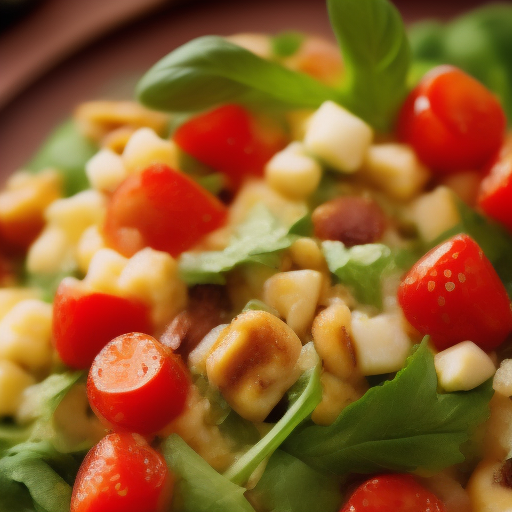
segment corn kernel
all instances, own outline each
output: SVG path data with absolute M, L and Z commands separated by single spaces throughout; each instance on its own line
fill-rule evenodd
M 94 225 L 85 230 L 80 238 L 76 247 L 76 259 L 80 270 L 85 274 L 88 272 L 90 263 L 94 255 L 101 249 L 105 248 L 105 241 L 102 234 L 98 226 Z
M 104 248 L 95 253 L 91 260 L 87 274 L 83 282 L 91 289 L 95 291 L 116 295 L 120 295 L 118 281 L 121 274 L 129 260 L 112 249 Z
M 294 264 L 303 269 L 309 269 L 321 271 L 326 269 L 326 262 L 322 252 L 316 241 L 311 238 L 304 237 L 297 240 L 292 244 L 289 250 L 289 253 Z
M 120 184 L 124 180 L 128 174 L 124 167 L 123 161 L 121 157 L 109 149 L 102 149 L 87 162 L 86 167 L 86 173 L 92 188 L 104 192 L 113 192 Z
M 0 417 L 7 416 L 11 416 L 15 415 L 21 403 L 24 390 L 29 386 L 35 383 L 35 378 L 21 368 L 16 364 L 8 360 L 0 360 Z
M 472 474 L 467 485 L 467 489 L 472 505 L 472 512 L 506 512 L 512 510 L 512 489 L 503 485 L 496 481 L 496 477 L 499 473 L 502 464 L 501 460 L 487 459 L 480 462 Z
M 4 288 L 0 290 L 0 320 L 18 303 L 24 300 L 29 299 L 38 299 L 40 296 L 40 290 L 33 288 Z
M 41 234 L 30 247 L 27 256 L 27 268 L 31 273 L 42 274 L 48 274 L 57 273 L 66 268 L 70 268 L 74 267 L 73 249 L 72 245 L 65 232 L 60 227 L 49 225 Z

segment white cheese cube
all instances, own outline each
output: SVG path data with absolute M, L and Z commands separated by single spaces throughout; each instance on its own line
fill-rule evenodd
M 394 198 L 401 200 L 407 200 L 412 198 L 420 192 L 430 176 L 427 168 L 420 163 L 415 153 L 410 146 L 404 144 L 391 143 L 385 144 L 372 145 L 369 149 L 365 161 L 364 171 L 366 176 L 374 183 Z
M 442 388 L 448 392 L 455 391 L 470 390 L 478 386 L 493 376 L 496 370 L 494 363 L 486 353 L 471 341 L 465 341 L 453 346 L 436 354 L 434 360 L 439 383 Z
M 16 364 L 8 360 L 0 360 L 0 417 L 5 416 L 12 416 L 16 414 L 21 403 L 24 390 L 29 386 L 35 383 L 35 379 L 28 373 L 21 368 Z
M 352 173 L 359 169 L 373 138 L 373 131 L 369 125 L 339 105 L 331 101 L 325 101 L 313 115 L 309 121 L 304 141 L 305 149 L 336 170 L 347 173 Z
M 267 280 L 264 285 L 264 301 L 270 306 L 276 309 L 281 316 L 285 318 L 288 325 L 302 338 L 305 334 L 312 322 L 319 299 L 322 283 L 322 274 L 314 270 L 296 270 L 298 271 L 282 272 L 274 275 Z
M 286 196 L 297 199 L 307 198 L 317 187 L 320 181 L 322 173 L 322 169 L 318 162 L 306 154 L 302 144 L 298 142 L 293 142 L 283 150 L 277 153 L 267 164 L 265 168 L 265 176 L 266 180 L 271 187 Z
M 444 232 L 457 224 L 460 220 L 455 197 L 452 191 L 446 187 L 440 186 L 435 189 L 431 192 L 424 194 L 417 198 L 411 206 L 411 219 L 416 225 L 420 235 L 425 241 L 429 242 L 434 240 Z
M 106 148 L 101 150 L 88 161 L 86 165 L 86 173 L 92 188 L 101 191 L 112 192 L 125 179 L 128 174 L 124 166 L 122 158 L 112 150 Z
M 178 149 L 174 142 L 161 139 L 151 128 L 140 128 L 131 136 L 124 149 L 122 156 L 123 163 L 128 173 L 140 172 L 150 165 L 156 163 L 160 163 L 165 164 L 174 169 L 178 169 Z
M 7 359 L 31 370 L 40 370 L 46 368 L 51 364 L 52 358 L 51 336 L 52 326 L 52 306 L 39 300 L 29 299 L 18 303 L 10 310 L 0 322 L 0 358 Z
M 381 314 L 371 318 L 362 312 L 354 311 L 352 315 L 352 340 L 356 355 L 357 365 L 362 375 L 378 375 L 398 371 L 403 367 L 411 348 L 411 342 L 403 329 L 402 320 L 398 314 Z

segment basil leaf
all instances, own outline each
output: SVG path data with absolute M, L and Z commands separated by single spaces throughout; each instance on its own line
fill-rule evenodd
M 283 451 L 277 450 L 270 459 L 261 478 L 255 488 L 249 493 L 252 499 L 264 510 L 275 512 L 336 512 L 340 510 L 341 497 L 339 480 L 335 477 L 317 471 L 311 468 L 298 459 Z
M 231 482 L 217 472 L 199 455 L 174 433 L 163 442 L 161 449 L 170 470 L 179 477 L 176 483 L 173 499 L 172 512 L 255 512 L 244 496 L 245 489 Z
M 280 260 L 277 252 L 290 246 L 296 237 L 288 234 L 288 230 L 282 226 L 278 222 L 265 206 L 259 204 L 252 209 L 246 221 L 240 225 L 230 244 L 222 251 L 208 251 L 199 253 L 187 252 L 182 254 L 179 263 L 180 275 L 188 285 L 203 283 L 221 284 L 225 283 L 224 273 L 243 263 L 259 263 L 271 266 L 277 266 Z
M 277 63 L 260 58 L 251 52 L 218 36 L 204 36 L 189 42 L 172 52 L 162 59 L 145 74 L 138 84 L 137 93 L 139 100 L 145 105 L 154 109 L 178 112 L 185 112 L 204 109 L 223 103 L 232 102 L 255 104 L 276 103 L 290 107 L 300 107 L 315 108 L 328 99 L 335 100 L 337 92 L 306 75 L 289 70 Z
M 276 57 L 285 58 L 291 56 L 297 52 L 305 39 L 305 35 L 303 33 L 292 31 L 287 31 L 274 36 L 271 40 L 272 52 Z
M 488 381 L 472 391 L 441 394 L 437 394 L 437 379 L 433 356 L 425 339 L 394 379 L 371 389 L 360 399 L 345 408 L 335 422 L 328 427 L 316 426 L 307 426 L 293 433 L 284 444 L 284 449 L 314 468 L 340 475 L 351 473 L 370 473 L 382 471 L 413 471 L 418 469 L 437 471 L 465 460 L 459 448 L 472 436 L 476 427 L 489 417 L 489 402 L 493 394 L 492 383 Z
M 397 111 L 406 94 L 406 80 L 410 62 L 410 50 L 404 24 L 398 11 L 388 0 L 328 0 L 329 18 L 342 52 L 345 69 L 344 86 L 339 102 L 379 130 L 388 130 L 392 124 Z
M 330 271 L 337 276 L 341 283 L 347 285 L 353 292 L 357 300 L 365 304 L 369 304 L 378 308 L 382 307 L 382 274 L 394 268 L 394 259 L 390 248 L 382 244 L 371 244 L 357 245 L 347 249 L 342 242 L 334 241 L 323 241 L 322 250 L 327 262 Z
M 321 400 L 322 394 L 322 389 L 320 381 L 320 366 L 305 372 L 289 392 L 291 404 L 288 410 L 267 435 L 243 455 L 225 472 L 224 476 L 233 482 L 241 485 L 245 483 L 253 472 L 264 459 L 273 453 L 295 428 L 310 415 Z
M 95 154 L 98 149 L 97 145 L 82 135 L 73 120 L 69 120 L 58 126 L 39 150 L 33 159 L 26 166 L 27 169 L 35 172 L 49 168 L 54 168 L 62 174 L 64 182 L 65 195 L 70 196 L 89 187 L 88 180 L 85 173 L 85 163 Z

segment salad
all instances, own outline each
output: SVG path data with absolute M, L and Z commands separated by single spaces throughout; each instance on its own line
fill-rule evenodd
M 137 102 L 92 101 L 78 106 L 71 120 L 59 127 L 25 169 L 12 175 L 0 195 L 0 510 L 12 512 L 494 512 L 512 510 L 512 352 L 512 135 L 507 135 L 507 123 L 512 122 L 512 8 L 507 5 L 486 6 L 445 25 L 429 21 L 406 29 L 396 8 L 386 0 L 327 0 L 327 8 L 338 45 L 296 32 L 200 37 L 171 52 L 146 73 L 137 86 Z

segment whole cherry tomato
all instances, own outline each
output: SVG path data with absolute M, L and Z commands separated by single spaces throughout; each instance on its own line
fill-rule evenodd
M 433 342 L 438 349 L 442 350 L 465 340 L 472 341 L 486 351 L 491 351 L 501 344 L 512 329 L 512 314 L 509 297 L 503 285 L 491 264 L 475 241 L 465 234 L 459 234 L 442 243 L 430 251 L 415 264 L 402 280 L 398 292 L 398 300 L 408 321 L 421 333 L 430 335 Z
M 179 127 L 173 137 L 178 146 L 198 160 L 226 176 L 234 188 L 238 188 L 244 179 L 249 176 L 263 176 L 264 166 L 276 152 L 283 148 L 286 141 L 282 131 L 271 124 L 263 125 L 261 121 L 256 120 L 247 110 L 238 105 L 228 104 L 194 117 Z
M 398 137 L 413 147 L 421 160 L 435 172 L 442 174 L 465 170 L 480 169 L 494 154 L 499 148 L 503 140 L 506 123 L 506 117 L 496 97 L 480 83 L 462 71 L 451 66 L 440 66 L 429 71 L 407 98 L 399 114 L 398 127 Z
M 106 436 L 94 447 L 89 452 L 83 461 L 74 484 L 71 502 L 70 512 L 163 512 L 168 509 L 172 495 L 174 477 L 169 471 L 162 456 L 148 445 L 144 438 L 136 434 L 125 434 L 114 433 Z
M 416 482 L 411 475 L 401 474 L 387 474 L 375 476 L 361 484 L 351 496 L 340 512 L 445 512 L 445 506 L 435 495 Z
M 108 205 L 105 226 L 105 235 L 108 244 L 122 254 L 129 257 L 147 246 L 176 256 L 195 245 L 203 236 L 224 224 L 227 214 L 225 206 L 214 196 L 202 188 L 187 176 L 162 164 L 154 164 L 140 173 L 130 176 L 116 189 Z
M 108 426 L 146 435 L 153 434 L 160 430 L 183 411 L 190 385 L 190 381 L 184 365 L 179 357 L 150 336 L 139 333 L 129 333 L 118 337 L 107 344 L 95 358 L 90 370 L 87 385 L 87 394 L 92 408 Z
M 110 340 L 122 334 L 134 331 L 151 333 L 153 329 L 148 307 L 139 301 L 99 292 L 89 293 L 82 288 L 79 281 L 72 278 L 66 278 L 60 283 L 55 296 L 53 310 L 53 338 L 55 347 L 62 361 L 69 366 L 76 369 L 84 369 L 90 366 L 94 358 Z

